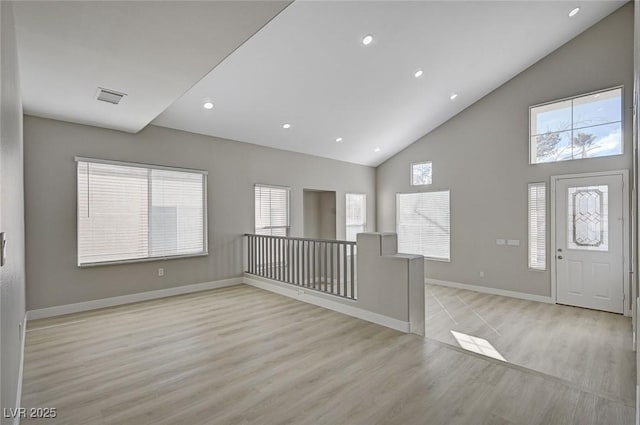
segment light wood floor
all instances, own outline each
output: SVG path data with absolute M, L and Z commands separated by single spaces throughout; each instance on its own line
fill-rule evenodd
M 636 373 L 635 354 L 632 350 L 632 326 L 630 318 L 621 315 L 567 306 L 547 304 L 427 284 L 426 295 L 426 336 L 450 344 L 459 345 L 451 330 L 487 340 L 509 362 L 565 379 L 596 392 L 603 393 L 631 402 L 635 401 L 635 379 Z
M 228 288 L 51 319 L 30 322 L 27 334 L 23 392 L 23 407 L 57 407 L 59 414 L 55 420 L 24 420 L 24 424 L 110 425 L 289 424 L 331 425 L 356 424 L 448 425 L 553 424 L 633 424 L 634 403 L 605 394 L 597 394 L 573 383 L 470 353 L 443 343 L 396 331 L 250 287 L 242 285 Z

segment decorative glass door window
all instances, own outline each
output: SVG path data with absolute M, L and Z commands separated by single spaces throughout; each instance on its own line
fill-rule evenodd
M 596 251 L 608 251 L 608 185 L 592 186 L 568 187 L 568 221 L 567 248 L 570 249 Z

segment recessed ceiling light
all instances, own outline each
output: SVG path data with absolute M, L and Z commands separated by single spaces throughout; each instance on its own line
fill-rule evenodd
M 281 126 L 285 129 L 289 129 L 291 126 L 291 124 L 287 123 L 286 123 Z
M 381 151 L 382 150 L 378 147 L 377 146 L 374 150 L 375 153 L 376 151 L 376 153 Z
M 337 142 L 342 142 L 343 140 L 343 138 L 341 137 L 339 137 L 334 140 Z
M 369 35 L 364 36 L 362 40 L 362 44 L 366 46 L 367 45 L 371 44 L 373 40 L 373 36 L 369 34 Z
M 458 96 L 458 94 L 456 93 L 452 93 L 450 97 L 450 101 L 451 99 L 452 101 L 456 99 Z
M 209 110 L 213 108 L 214 106 L 214 104 L 212 102 L 208 101 L 203 104 L 203 108 Z
M 579 13 L 580 9 L 581 8 L 577 7 L 573 9 L 569 12 L 569 17 L 573 17 Z
M 421 77 L 423 75 L 424 71 L 421 69 L 419 69 L 414 72 L 414 77 L 417 78 Z

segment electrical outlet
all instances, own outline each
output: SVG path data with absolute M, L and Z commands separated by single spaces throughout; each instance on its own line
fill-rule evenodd
M 160 277 L 164 276 L 164 268 L 158 268 L 158 276 Z
M 506 240 L 504 239 L 496 239 L 496 245 L 503 246 L 506 244 Z
M 479 274 L 480 277 L 483 278 L 485 277 L 485 275 L 484 271 L 480 271 Z
M 520 240 L 507 240 L 507 245 L 512 246 L 520 246 Z

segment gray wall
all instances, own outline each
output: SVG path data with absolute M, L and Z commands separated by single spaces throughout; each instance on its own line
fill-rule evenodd
M 362 192 L 368 195 L 371 227 L 374 231 L 375 172 L 373 168 L 158 127 L 150 126 L 136 135 L 57 121 L 25 116 L 25 177 L 27 248 L 27 309 L 30 310 L 240 276 L 243 270 L 242 234 L 254 232 L 254 183 L 291 186 L 291 214 L 292 236 L 303 236 L 303 188 L 321 188 L 337 191 L 338 238 L 344 238 L 345 192 Z M 74 159 L 76 155 L 90 157 L 158 164 L 209 170 L 208 185 L 209 255 L 204 257 L 79 269 L 76 264 L 76 171 Z M 158 277 L 157 267 L 165 267 L 165 277 Z
M 320 238 L 325 239 L 335 239 L 337 234 L 336 223 L 336 193 L 332 191 L 326 191 L 320 193 Z M 346 224 L 344 218 L 344 212 L 343 214 L 343 232 L 342 234 L 344 239 L 346 231 Z M 346 202 L 346 195 L 345 197 L 345 204 Z
M 315 191 L 303 190 L 303 237 L 316 239 L 320 237 L 320 197 L 319 192 Z
M 1 407 L 15 407 L 21 348 L 21 335 L 18 325 L 23 322 L 25 311 L 25 255 L 24 232 L 24 192 L 23 169 L 22 110 L 19 86 L 17 54 L 13 20 L 12 4 L 3 0 L 0 4 L 0 41 L 1 45 L 0 66 L 0 177 L 0 229 L 6 233 L 7 241 L 7 263 L 0 270 L 0 364 L 0 374 L 1 380 L 0 393 Z M 2 424 L 11 423 L 10 419 L 2 418 Z
M 427 278 L 484 286 L 546 296 L 550 295 L 550 271 L 529 271 L 527 264 L 527 183 L 544 181 L 548 184 L 552 175 L 632 168 L 632 122 L 631 115 L 633 80 L 633 4 L 629 3 L 577 37 L 387 161 L 377 168 L 377 231 L 395 231 L 395 195 L 399 192 L 447 189 L 451 190 L 451 262 L 425 261 L 425 274 Z M 618 85 L 624 85 L 625 154 L 620 156 L 548 164 L 528 165 L 528 106 Z M 411 161 L 433 160 L 433 184 L 425 188 L 417 188 L 409 186 L 409 168 Z M 520 239 L 520 248 L 496 246 L 495 238 Z M 485 278 L 478 277 L 480 270 L 485 272 Z

